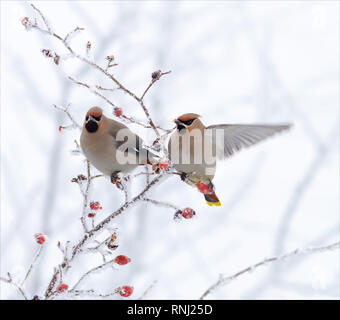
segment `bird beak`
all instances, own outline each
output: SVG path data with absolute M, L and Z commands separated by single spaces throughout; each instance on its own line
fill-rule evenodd
M 88 121 L 87 119 L 86 123 L 92 120 L 93 121 L 97 122 L 98 121 L 91 116 L 89 116 Z
M 179 120 L 175 119 L 172 121 L 177 125 L 184 125 L 182 124 L 181 123 Z

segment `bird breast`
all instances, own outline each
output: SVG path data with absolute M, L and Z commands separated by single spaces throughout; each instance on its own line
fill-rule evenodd
M 170 138 L 168 147 L 169 151 L 169 156 L 173 163 L 176 170 L 180 172 L 189 173 L 196 172 L 194 173 L 202 177 L 207 176 L 211 178 L 215 175 L 216 161 L 216 153 L 212 140 L 205 136 L 205 131 L 201 130 L 197 130 L 196 133 L 191 132 L 187 132 L 183 135 L 181 135 L 176 131 Z

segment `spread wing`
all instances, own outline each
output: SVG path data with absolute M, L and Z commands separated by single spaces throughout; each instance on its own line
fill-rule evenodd
M 213 125 L 206 128 L 208 134 L 212 134 L 212 140 L 215 145 L 216 143 L 217 150 L 217 154 L 218 158 L 223 159 L 229 157 L 238 151 L 242 149 L 253 145 L 281 131 L 289 129 L 291 126 L 290 124 L 274 125 L 265 125 L 259 124 L 254 125 L 238 124 L 221 124 L 219 125 Z

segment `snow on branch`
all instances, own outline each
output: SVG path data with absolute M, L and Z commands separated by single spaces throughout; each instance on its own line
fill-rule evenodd
M 309 248 L 301 249 L 296 249 L 288 253 L 278 256 L 267 258 L 257 263 L 239 271 L 232 275 L 227 277 L 220 277 L 216 283 L 211 286 L 204 292 L 200 298 L 201 301 L 206 298 L 210 294 L 217 289 L 223 286 L 228 284 L 232 281 L 237 280 L 241 276 L 245 274 L 250 273 L 261 266 L 265 266 L 271 263 L 285 261 L 292 258 L 300 255 L 320 253 L 329 251 L 340 248 L 340 242 L 336 242 L 329 245 L 318 247 Z

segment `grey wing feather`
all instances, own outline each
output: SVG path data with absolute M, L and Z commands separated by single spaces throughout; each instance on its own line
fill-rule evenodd
M 110 132 L 109 132 L 114 139 L 114 142 L 117 148 L 121 147 L 124 143 L 125 149 L 124 151 L 135 154 L 139 153 L 141 148 L 142 148 L 142 141 L 140 137 L 132 132 L 127 126 L 117 121 L 111 119 L 107 119 L 109 120 L 110 128 Z M 124 130 L 120 132 L 121 135 L 118 140 L 117 134 L 118 134 L 120 130 Z
M 242 149 L 253 145 L 281 131 L 289 129 L 292 126 L 289 124 L 273 125 L 259 124 L 254 125 L 240 124 L 221 124 L 219 125 L 213 125 L 206 128 L 211 130 L 213 143 L 217 146 L 217 156 L 221 159 L 226 158 L 232 155 L 236 152 Z

